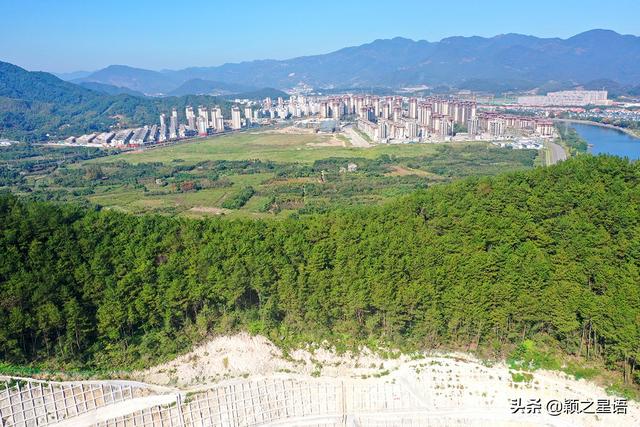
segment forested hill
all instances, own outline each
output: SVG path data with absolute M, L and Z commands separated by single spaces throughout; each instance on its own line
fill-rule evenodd
M 354 208 L 278 221 L 226 220 L 220 217 L 200 221 L 157 216 L 133 216 L 111 211 L 87 210 L 67 205 L 26 202 L 8 195 L 0 197 L 0 360 L 18 363 L 31 362 L 110 367 L 141 366 L 184 350 L 208 334 L 242 328 L 267 334 L 277 342 L 323 339 L 377 339 L 395 344 L 420 346 L 479 345 L 499 350 L 530 336 L 544 336 L 569 353 L 596 356 L 631 372 L 640 359 L 640 165 L 619 158 L 582 156 L 552 167 L 489 178 L 474 178 L 432 188 L 381 207 Z
M 170 113 L 172 107 L 176 107 L 181 117 L 186 105 L 211 105 L 220 104 L 225 112 L 231 107 L 226 100 L 204 95 L 157 98 L 151 98 L 123 93 L 110 95 L 105 93 L 105 86 L 88 88 L 63 81 L 51 74 L 43 72 L 31 72 L 6 62 L 0 62 L 0 136 L 29 142 L 61 139 L 67 136 L 126 127 L 158 124 L 160 112 Z

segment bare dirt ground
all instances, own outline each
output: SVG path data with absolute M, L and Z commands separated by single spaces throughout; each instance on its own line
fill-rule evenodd
M 292 126 L 288 126 L 288 127 L 263 131 L 259 132 L 263 134 L 275 134 L 298 135 L 311 135 L 316 134 L 315 129 Z M 348 137 L 343 134 L 339 134 L 345 137 L 342 139 L 334 134 L 328 140 L 321 142 L 315 142 L 307 143 L 306 146 L 317 147 L 346 147 L 349 145 L 346 141 Z
M 188 210 L 197 213 L 205 213 L 219 215 L 231 212 L 230 210 L 221 208 L 213 207 L 199 206 L 195 206 Z
M 390 352 L 384 358 L 364 348 L 360 352 L 338 354 L 328 346 L 298 349 L 285 354 L 265 337 L 240 334 L 216 337 L 173 361 L 133 374 L 134 378 L 145 383 L 125 382 L 145 389 L 129 399 L 98 407 L 87 407 L 87 401 L 95 398 L 83 388 L 74 395 L 73 404 L 85 412 L 67 414 L 59 425 L 82 426 L 99 422 L 106 426 L 135 425 L 136 420 L 149 419 L 156 425 L 247 425 L 416 426 L 585 426 L 620 427 L 640 425 L 640 403 L 627 401 L 626 413 L 595 413 L 603 401 L 613 403 L 615 398 L 594 383 L 570 378 L 564 373 L 538 370 L 527 374 L 532 376 L 524 381 L 504 363 L 489 364 L 464 353 L 429 353 L 406 355 Z M 17 412 L 28 415 L 30 408 L 40 405 L 43 398 L 29 394 L 34 390 L 41 393 L 47 389 L 38 384 L 14 396 L 9 416 Z M 580 409 L 592 402 L 592 413 L 550 412 L 548 403 L 556 400 L 570 409 L 569 402 L 578 402 Z M 70 397 L 63 394 L 58 403 L 65 408 Z M 120 385 L 118 381 L 103 381 L 111 384 Z M 0 417 L 4 407 L 0 403 Z
M 374 146 L 366 140 L 355 130 L 354 130 L 352 126 L 345 127 L 345 133 L 350 140 L 352 145 L 355 147 L 368 148 Z
M 418 169 L 414 169 L 412 168 L 394 165 L 395 166 L 391 166 L 392 171 L 386 174 L 388 176 L 406 176 L 415 175 L 419 176 L 432 178 L 436 180 L 445 180 L 442 176 L 432 173 Z
M 330 139 L 326 141 L 322 142 L 314 143 L 309 143 L 305 144 L 308 146 L 317 147 L 346 147 L 347 145 L 346 141 L 334 135 L 332 135 Z
M 604 399 L 613 399 L 602 388 L 591 382 L 569 378 L 565 373 L 539 370 L 534 372 L 530 381 L 518 382 L 512 375 L 517 373 L 501 363 L 490 366 L 464 353 L 405 355 L 398 354 L 387 360 L 364 348 L 359 354 L 346 353 L 338 354 L 330 348 L 300 349 L 286 355 L 266 338 L 242 333 L 237 335 L 217 337 L 173 361 L 136 374 L 135 378 L 155 384 L 174 386 L 184 390 L 198 390 L 232 381 L 250 381 L 261 378 L 318 379 L 340 383 L 349 387 L 363 387 L 376 388 L 401 387 L 401 400 L 411 399 L 417 409 L 408 410 L 405 415 L 416 420 L 441 412 L 445 420 L 453 414 L 462 414 L 475 425 L 625 426 L 640 425 L 640 404 L 629 401 L 627 415 L 603 414 L 589 414 L 550 416 L 544 406 L 551 400 L 577 399 L 582 401 Z M 525 404 L 531 399 L 541 399 L 542 409 L 540 414 L 511 414 L 512 399 L 521 399 Z M 354 419 L 366 425 L 375 419 L 353 412 Z M 474 424 L 483 419 L 489 424 Z M 492 424 L 493 417 L 501 422 Z M 375 416 L 385 417 L 384 411 Z
M 283 127 L 285 128 L 272 129 L 258 132 L 260 133 L 269 134 L 267 133 L 278 134 L 316 134 L 315 129 L 311 128 L 305 128 L 293 126 Z

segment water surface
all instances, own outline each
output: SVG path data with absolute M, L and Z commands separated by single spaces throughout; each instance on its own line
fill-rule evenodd
M 579 135 L 591 145 L 590 152 L 594 154 L 610 154 L 633 159 L 640 159 L 640 138 L 636 138 L 618 130 L 614 129 L 585 124 L 571 123 L 568 125 L 575 128 Z

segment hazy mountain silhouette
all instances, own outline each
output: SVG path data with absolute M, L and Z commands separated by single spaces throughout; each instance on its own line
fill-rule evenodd
M 397 87 L 420 84 L 505 89 L 529 88 L 551 81 L 561 81 L 576 84 L 599 80 L 610 80 L 626 85 L 640 84 L 640 37 L 619 34 L 609 30 L 591 30 L 567 39 L 553 38 L 540 38 L 517 34 L 505 34 L 489 38 L 477 37 L 449 37 L 438 42 L 416 41 L 400 37 L 375 41 L 359 46 L 344 48 L 327 54 L 299 57 L 286 60 L 258 60 L 211 67 L 197 67 L 171 71 L 153 71 L 121 66 L 111 66 L 85 77 L 79 81 L 93 81 L 128 88 L 148 94 L 170 93 L 190 80 L 199 79 L 179 90 L 179 94 L 198 93 L 202 88 L 202 81 L 258 87 L 290 88 L 301 82 L 319 88 L 380 86 Z

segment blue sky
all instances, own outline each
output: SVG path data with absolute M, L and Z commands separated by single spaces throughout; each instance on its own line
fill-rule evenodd
M 111 64 L 122 64 L 151 69 L 176 69 L 191 66 L 208 66 L 245 60 L 271 58 L 278 59 L 329 52 L 344 47 L 397 36 L 434 41 L 454 35 L 472 35 L 489 36 L 513 32 L 545 37 L 568 37 L 589 29 L 606 28 L 625 34 L 640 35 L 640 0 L 564 0 L 492 1 L 442 0 L 438 1 L 398 0 L 376 1 L 322 0 L 318 1 L 188 0 L 102 0 L 0 0 L 0 59 L 33 70 L 64 72 L 79 70 L 95 70 Z

